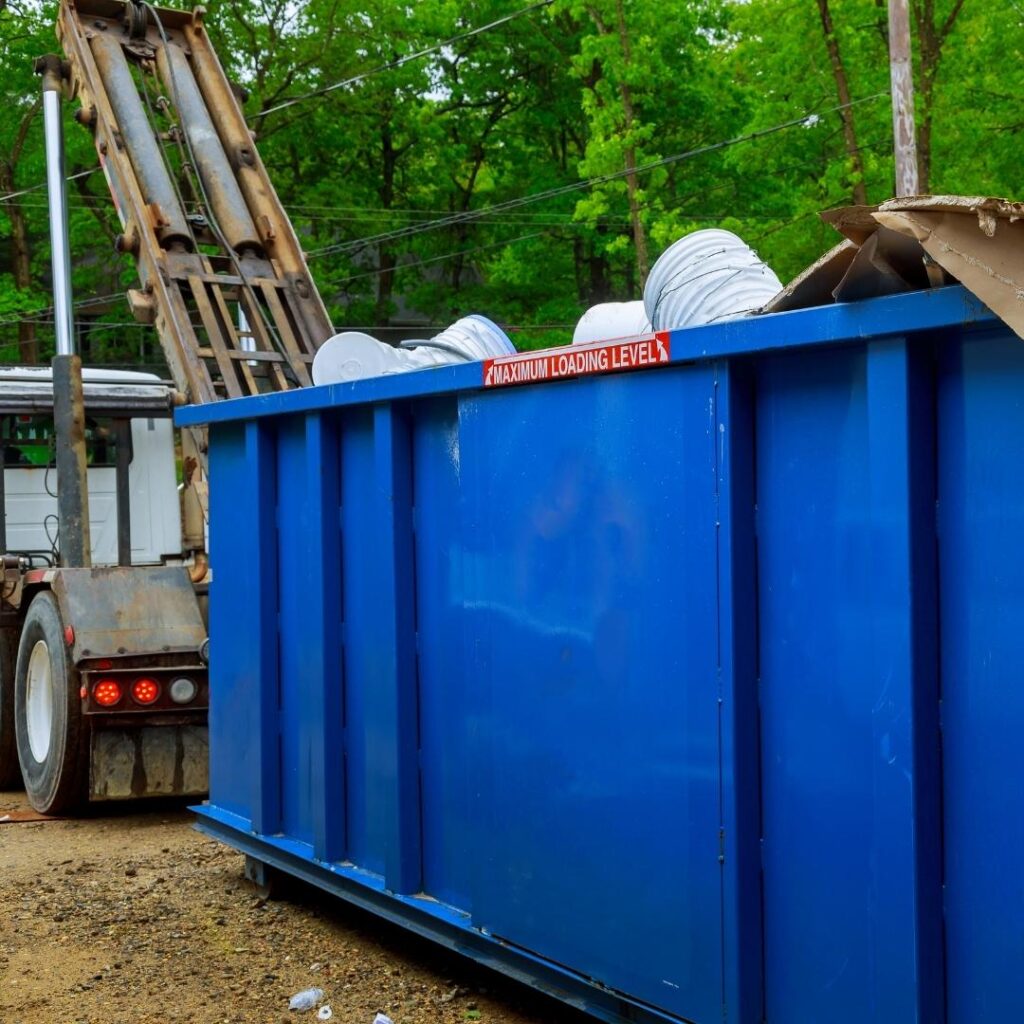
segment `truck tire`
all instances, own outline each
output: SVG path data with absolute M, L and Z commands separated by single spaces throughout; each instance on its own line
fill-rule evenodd
M 78 674 L 67 655 L 63 624 L 57 602 L 51 593 L 43 592 L 33 598 L 24 622 L 18 653 L 15 677 L 15 721 L 19 761 L 29 803 L 42 814 L 60 814 L 72 812 L 84 801 L 87 789 L 88 755 L 88 731 L 82 716 Z
M 21 775 L 17 749 L 14 706 L 15 671 L 17 652 L 17 631 L 13 629 L 0 629 L 0 790 L 21 789 Z

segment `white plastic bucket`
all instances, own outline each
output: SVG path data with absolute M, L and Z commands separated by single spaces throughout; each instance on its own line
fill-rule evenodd
M 615 302 L 601 303 L 591 307 L 585 312 L 576 325 L 573 336 L 573 344 L 583 344 L 593 342 L 636 337 L 650 333 L 652 329 L 643 300 L 626 302 Z
M 400 372 L 401 354 L 393 348 L 362 332 L 343 332 L 327 340 L 316 353 L 312 367 L 313 382 L 318 385 L 348 381 Z
M 644 305 L 654 330 L 672 329 L 708 323 L 744 315 L 760 308 L 782 289 L 782 284 L 774 273 L 743 240 L 730 232 L 718 229 L 707 229 L 690 233 L 674 243 L 659 258 L 652 269 L 644 288 Z

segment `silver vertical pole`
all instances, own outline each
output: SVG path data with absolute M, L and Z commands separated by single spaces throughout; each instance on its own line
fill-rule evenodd
M 914 108 L 914 93 L 908 0 L 889 0 L 888 12 L 895 165 L 896 197 L 918 195 L 919 187 Z
M 74 353 L 73 315 L 70 256 L 61 104 L 62 100 L 62 72 L 60 58 L 50 55 L 39 59 L 37 70 L 43 77 L 43 104 L 53 283 L 53 303 L 55 319 L 56 349 L 58 355 L 70 355 Z
M 74 350 L 73 315 L 69 239 L 61 112 L 63 69 L 60 57 L 49 55 L 38 59 L 36 70 L 43 78 L 44 122 L 53 278 L 53 292 L 57 350 L 52 362 L 58 498 L 58 530 L 61 564 L 67 567 L 88 567 L 91 563 L 91 548 L 85 438 L 85 423 L 81 360 Z

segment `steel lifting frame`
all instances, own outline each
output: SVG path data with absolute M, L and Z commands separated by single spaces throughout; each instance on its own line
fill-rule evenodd
M 141 284 L 127 296 L 136 320 L 155 324 L 170 370 L 189 403 L 201 403 L 310 385 L 310 365 L 316 350 L 333 332 L 326 309 L 310 275 L 298 239 L 261 162 L 239 104 L 205 32 L 202 8 L 187 12 L 113 0 L 63 0 L 57 31 L 69 64 L 70 93 L 82 102 L 76 118 L 90 129 L 123 228 L 117 247 L 135 258 Z

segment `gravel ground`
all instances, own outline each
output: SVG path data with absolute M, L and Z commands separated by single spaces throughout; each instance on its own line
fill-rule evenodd
M 242 1024 L 317 1021 L 316 1013 L 288 1013 L 288 997 L 309 985 L 322 988 L 339 1024 L 371 1024 L 378 1011 L 397 1024 L 461 1024 L 470 1020 L 497 1024 L 586 1024 L 586 1019 L 519 986 L 312 889 L 298 887 L 286 901 L 265 901 L 243 878 L 243 856 L 191 829 L 192 816 L 178 805 L 140 810 L 135 806 L 82 820 L 0 824 L 0 1020 L 7 1024 L 155 1024 L 178 1021 L 199 1024 Z M 26 807 L 22 794 L 0 793 L 0 815 Z

